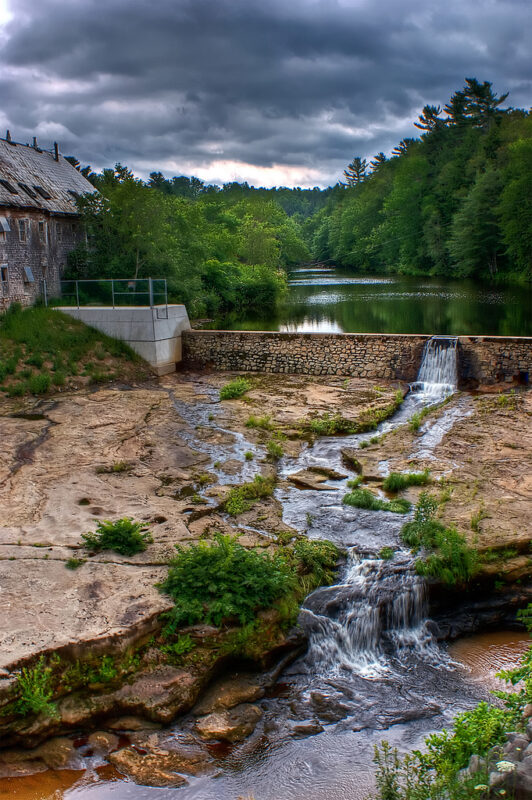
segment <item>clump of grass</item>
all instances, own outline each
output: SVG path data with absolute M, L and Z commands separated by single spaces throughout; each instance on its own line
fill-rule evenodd
M 41 714 L 51 717 L 56 717 L 58 712 L 56 707 L 52 700 L 53 695 L 52 680 L 52 669 L 47 665 L 42 655 L 34 667 L 23 667 L 14 687 L 18 697 L 13 707 L 16 714 L 24 717 L 33 714 Z
M 253 460 L 254 456 L 253 452 L 251 451 L 246 451 L 244 454 L 246 461 L 250 461 Z
M 280 459 L 284 455 L 284 451 L 282 446 L 279 442 L 272 438 L 267 444 L 266 448 L 268 457 L 272 460 L 276 461 Z
M 424 486 L 431 482 L 430 471 L 426 469 L 424 472 L 418 473 L 401 473 L 391 472 L 386 478 L 383 483 L 383 488 L 385 491 L 395 493 L 403 490 L 411 486 Z
M 478 533 L 480 529 L 480 522 L 484 519 L 488 518 L 490 516 L 482 504 L 478 511 L 472 515 L 470 523 L 471 530 Z
M 379 558 L 383 560 L 391 560 L 394 556 L 395 552 L 394 549 L 388 546 L 384 546 L 379 552 Z
M 357 475 L 357 476 L 347 481 L 347 486 L 350 488 L 355 489 L 359 487 L 363 481 L 364 479 L 362 475 Z
M 429 406 L 425 406 L 419 411 L 414 413 L 408 421 L 409 426 L 412 432 L 418 432 L 420 428 L 422 422 L 425 417 L 430 413 L 431 409 Z
M 473 548 L 469 547 L 464 536 L 453 527 L 448 528 L 434 518 L 438 505 L 437 498 L 425 492 L 421 495 L 415 510 L 414 519 L 403 526 L 401 533 L 403 541 L 416 552 L 422 547 L 429 552 L 427 558 L 416 561 L 416 570 L 419 574 L 441 580 L 444 584 L 468 583 L 478 570 L 478 552 Z
M 143 523 L 133 521 L 133 519 L 126 517 L 113 522 L 108 520 L 98 522 L 96 532 L 82 534 L 83 541 L 88 549 L 95 552 L 110 550 L 126 556 L 131 556 L 137 553 L 145 551 L 147 547 L 153 540 L 147 526 Z
M 250 428 L 266 430 L 270 431 L 275 429 L 275 424 L 274 424 L 270 415 L 266 415 L 260 416 L 250 415 L 245 423 L 246 427 Z
M 49 391 L 51 383 L 51 376 L 47 373 L 38 373 L 31 376 L 28 381 L 28 390 L 31 394 L 38 395 L 45 394 Z
M 365 449 L 369 447 L 370 446 L 370 442 L 367 440 L 362 440 L 359 444 L 359 449 Z
M 333 415 L 326 413 L 319 417 L 312 418 L 303 425 L 311 432 L 320 436 L 324 435 L 329 436 L 341 434 L 353 434 L 357 432 L 357 423 L 347 419 L 338 413 Z
M 99 466 L 95 469 L 97 474 L 119 474 L 127 472 L 131 470 L 132 466 L 128 462 L 124 461 L 118 461 L 109 466 Z
M 407 513 L 411 508 L 411 503 L 403 498 L 395 499 L 391 501 L 382 500 L 375 495 L 368 489 L 362 489 L 358 488 L 344 496 L 343 503 L 354 507 L 376 511 L 380 510 L 403 514 Z
M 252 388 L 249 380 L 239 377 L 230 381 L 221 388 L 220 393 L 220 400 L 236 399 L 240 397 Z
M 231 489 L 224 503 L 225 510 L 232 516 L 236 516 L 249 510 L 257 500 L 272 496 L 275 486 L 275 478 L 265 478 L 260 475 L 256 475 L 253 481 Z
M 180 661 L 182 657 L 193 650 L 197 646 L 189 634 L 184 634 L 178 636 L 174 642 L 164 644 L 160 646 L 160 651 L 170 657 L 170 659 Z
M 86 563 L 86 559 L 81 558 L 70 557 L 65 563 L 66 568 L 73 571 L 77 569 Z

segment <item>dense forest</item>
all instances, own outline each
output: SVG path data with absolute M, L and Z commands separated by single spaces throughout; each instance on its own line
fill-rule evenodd
M 358 271 L 428 274 L 494 280 L 529 280 L 532 276 L 532 115 L 523 110 L 502 107 L 507 95 L 496 97 L 490 83 L 467 78 L 464 88 L 454 93 L 446 107 L 425 106 L 415 126 L 422 132 L 420 137 L 401 140 L 389 159 L 381 152 L 368 164 L 365 159 L 355 157 L 344 173 L 343 191 L 333 193 L 325 206 L 303 224 L 315 258 L 329 259 Z
M 147 182 L 139 179 L 121 164 L 96 174 L 73 158 L 68 159 L 99 189 L 99 194 L 80 198 L 79 205 L 87 232 L 86 244 L 71 255 L 68 277 L 167 277 L 171 299 L 187 303 L 192 316 L 275 306 L 286 289 L 286 272 L 291 266 L 312 259 L 331 262 L 360 272 L 418 274 L 497 281 L 526 281 L 532 277 L 532 113 L 503 106 L 508 95 L 496 96 L 490 83 L 470 78 L 444 107 L 426 105 L 415 125 L 420 137 L 403 139 L 388 158 L 380 152 L 369 163 L 357 155 L 344 171 L 344 180 L 327 189 L 259 188 L 234 182 L 219 187 L 185 175 L 166 179 L 161 172 L 152 172 Z

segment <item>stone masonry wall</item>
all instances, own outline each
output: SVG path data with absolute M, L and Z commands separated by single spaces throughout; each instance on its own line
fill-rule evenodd
M 431 337 L 425 335 L 393 334 L 298 334 L 273 332 L 211 331 L 187 331 L 182 333 L 183 347 L 183 365 L 188 368 L 279 373 L 299 373 L 313 375 L 345 375 L 377 379 L 396 379 L 410 382 L 416 379 L 425 342 Z M 527 383 L 532 371 L 532 338 L 508 337 L 459 337 L 458 359 L 460 383 L 471 386 L 502 381 Z

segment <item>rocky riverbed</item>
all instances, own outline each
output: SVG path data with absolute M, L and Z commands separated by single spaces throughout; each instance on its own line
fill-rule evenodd
M 242 399 L 219 402 L 219 390 L 233 375 L 183 373 L 146 384 L 83 391 L 17 405 L 5 403 L 0 420 L 0 601 L 5 622 L 0 633 L 0 703 L 8 708 L 20 669 L 43 655 L 69 663 L 89 657 L 120 657 L 139 650 L 141 659 L 125 668 L 113 685 L 93 685 L 58 698 L 59 716 L 48 719 L 3 719 L 0 730 L 5 749 L 0 759 L 0 776 L 21 775 L 52 768 L 85 769 L 96 753 L 101 769 L 113 769 L 142 784 L 179 787 L 192 775 L 217 773 L 216 751 L 202 743 L 226 741 L 231 748 L 251 734 L 262 718 L 261 697 L 272 692 L 281 668 L 302 649 L 302 637 L 277 630 L 275 618 L 268 619 L 272 633 L 252 670 L 229 663 L 207 647 L 198 664 L 167 664 L 149 643 L 160 627 L 159 616 L 172 604 L 154 585 L 164 578 L 175 545 L 212 537 L 214 531 L 240 533 L 243 545 L 269 548 L 313 525 L 283 512 L 283 498 L 295 492 L 326 495 L 355 474 L 353 462 L 322 469 L 301 462 L 298 469 L 281 468 L 277 493 L 233 518 L 221 506 L 231 487 L 250 480 L 255 474 L 271 475 L 279 469 L 275 460 L 267 457 L 267 444 L 273 436 L 283 445 L 283 462 L 297 464 L 316 438 L 310 422 L 338 415 L 352 425 L 385 418 L 396 408 L 399 385 L 374 386 L 370 381 L 255 375 L 251 389 Z M 448 496 L 441 510 L 446 523 L 456 523 L 484 555 L 480 575 L 493 596 L 493 581 L 501 598 L 498 623 L 509 617 L 508 607 L 521 603 L 530 573 L 529 509 L 532 490 L 532 396 L 528 391 L 513 395 L 455 395 L 446 405 L 429 412 L 416 432 L 407 422 L 355 453 L 363 474 L 377 492 L 387 472 L 428 469 Z M 154 540 L 146 551 L 130 558 L 107 552 L 90 556 L 82 546 L 81 534 L 95 528 L 96 521 L 127 516 L 148 523 Z M 459 633 L 486 623 L 486 604 L 476 598 L 477 612 L 469 608 Z M 316 718 L 300 721 L 294 735 L 304 737 L 318 733 L 327 722 Z M 162 726 L 193 709 L 182 732 L 169 737 Z M 453 634 L 436 590 L 433 607 L 441 612 L 442 637 Z M 191 632 L 198 642 L 218 636 L 216 631 L 197 628 Z M 415 502 L 420 490 L 412 487 L 405 495 Z M 76 570 L 65 567 L 72 558 L 82 561 Z M 87 734 L 76 741 L 68 732 Z

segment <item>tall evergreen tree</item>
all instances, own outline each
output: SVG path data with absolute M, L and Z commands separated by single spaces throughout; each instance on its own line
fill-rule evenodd
M 372 169 L 372 172 L 376 172 L 382 165 L 387 162 L 387 158 L 385 154 L 381 151 L 382 152 L 377 153 L 374 158 L 370 161 L 370 165 Z
M 362 182 L 365 178 L 368 165 L 366 159 L 362 159 L 357 155 L 344 171 L 343 174 L 345 178 L 345 185 L 350 186 L 355 186 Z

